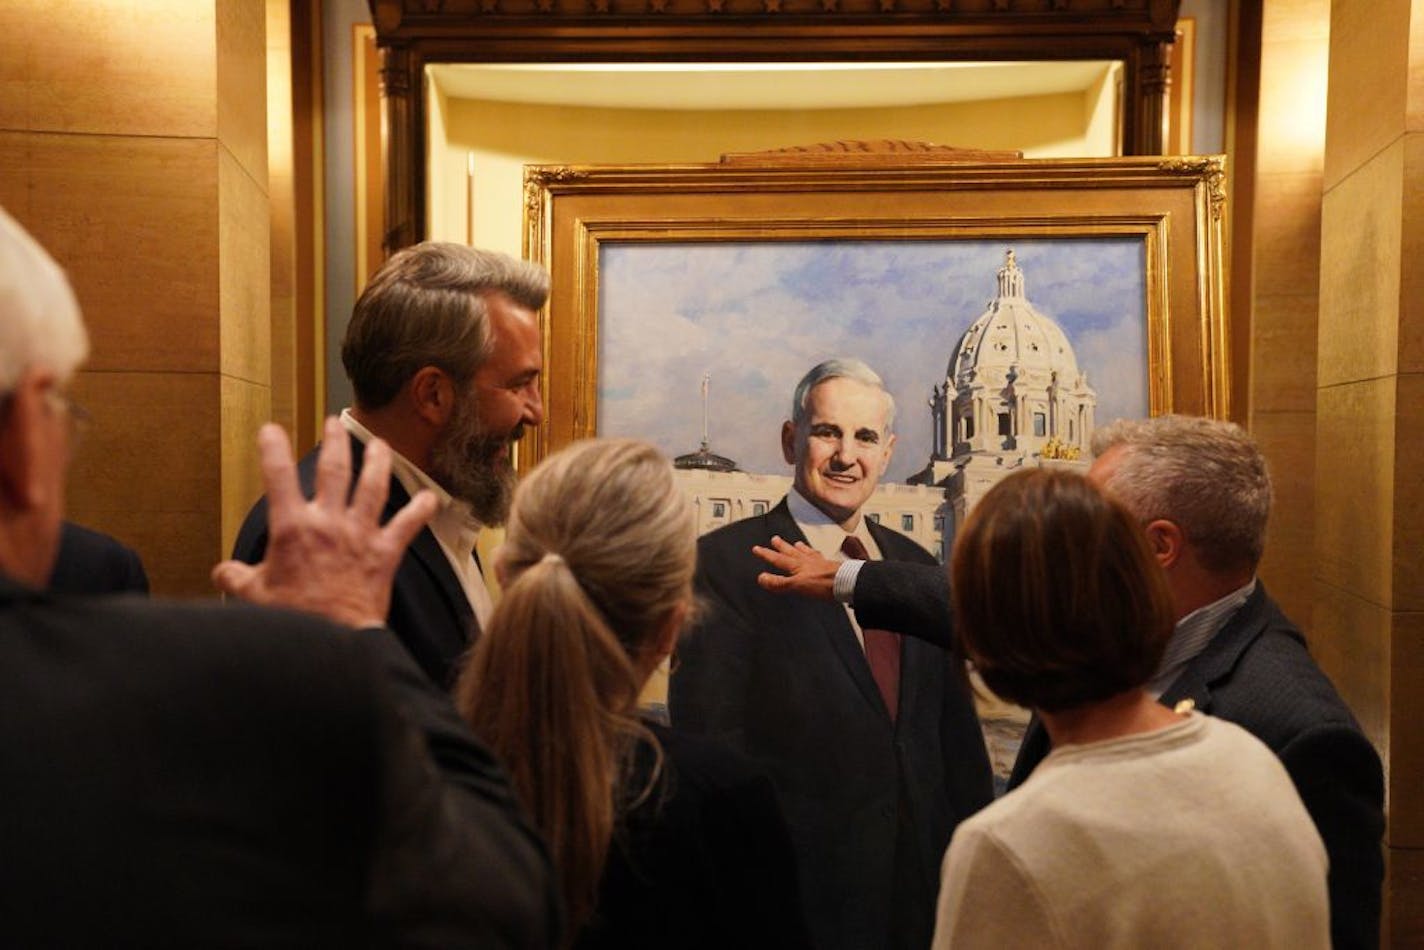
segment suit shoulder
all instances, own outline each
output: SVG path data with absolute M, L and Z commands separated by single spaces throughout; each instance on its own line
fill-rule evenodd
M 1241 722 L 1276 751 L 1310 730 L 1328 726 L 1343 727 L 1358 732 L 1359 727 L 1353 715 L 1329 679 L 1310 655 L 1295 628 L 1287 624 L 1271 624 L 1243 652 L 1229 679 L 1217 687 L 1223 715 Z

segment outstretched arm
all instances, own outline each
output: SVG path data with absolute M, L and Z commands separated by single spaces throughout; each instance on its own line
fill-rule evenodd
M 947 575 L 943 566 L 905 561 L 866 561 L 860 563 L 850 602 L 862 627 L 891 630 L 947 648 L 953 648 L 952 613 Z M 834 601 L 836 576 L 845 563 L 827 558 L 802 541 L 794 544 L 773 536 L 769 547 L 754 546 L 753 553 L 781 573 L 763 572 L 756 578 L 762 588 L 777 594 L 794 594 L 827 601 Z

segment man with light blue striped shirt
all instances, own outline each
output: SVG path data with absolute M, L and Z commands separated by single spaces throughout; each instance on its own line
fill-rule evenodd
M 1179 621 L 1150 689 L 1164 705 L 1198 710 L 1238 724 L 1266 743 L 1280 757 L 1325 843 L 1330 862 L 1331 939 L 1337 947 L 1378 947 L 1383 859 L 1383 777 L 1379 756 L 1330 682 L 1309 655 L 1301 631 L 1278 609 L 1256 576 L 1271 502 L 1271 485 L 1265 459 L 1245 431 L 1232 423 L 1187 416 L 1164 416 L 1148 420 L 1118 421 L 1095 432 L 1090 479 L 1123 502 L 1140 520 L 1171 587 Z M 806 552 L 781 543 L 761 556 L 784 573 L 761 575 L 762 587 L 851 602 L 862 625 L 887 627 L 944 644 L 952 638 L 948 583 L 942 570 L 911 565 L 867 562 L 847 565 L 817 562 Z M 1008 788 L 1022 784 L 1050 751 L 1048 735 L 1036 722 L 1029 724 Z

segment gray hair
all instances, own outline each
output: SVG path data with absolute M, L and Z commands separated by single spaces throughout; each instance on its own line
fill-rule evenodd
M 342 360 L 360 406 L 374 410 L 388 404 L 412 376 L 424 366 L 435 366 L 447 372 L 459 383 L 466 382 L 488 356 L 492 343 L 487 319 L 486 296 L 503 293 L 521 307 L 536 311 L 543 306 L 549 294 L 549 276 L 542 267 L 507 255 L 444 242 L 424 242 L 395 253 L 372 278 L 357 301 L 342 346 Z
M 1262 555 L 1272 496 L 1271 481 L 1266 460 L 1247 432 L 1235 423 L 1199 417 L 1168 415 L 1144 420 L 1119 420 L 1094 432 L 1091 451 L 1099 456 L 1115 447 L 1122 447 L 1120 462 L 1106 486 L 1143 522 L 1164 519 L 1177 524 L 1209 570 L 1230 571 L 1255 567 Z
M 842 378 L 850 379 L 880 390 L 886 399 L 886 432 L 892 432 L 895 414 L 895 403 L 893 397 L 885 387 L 882 379 L 868 364 L 856 358 L 832 358 L 815 366 L 800 380 L 793 394 L 791 420 L 798 429 L 805 422 L 807 405 L 811 391 L 819 384 L 831 379 Z
M 42 366 L 67 380 L 88 355 L 89 343 L 77 300 L 63 270 L 20 224 L 0 207 L 0 395 L 10 393 L 29 369 Z

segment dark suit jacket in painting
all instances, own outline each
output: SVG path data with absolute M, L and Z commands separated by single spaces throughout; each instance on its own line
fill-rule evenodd
M 1282 761 L 1324 842 L 1329 858 L 1329 889 L 1332 937 L 1335 948 L 1378 948 L 1383 871 L 1383 779 L 1380 758 L 1335 690 L 1307 652 L 1303 637 L 1258 584 L 1254 594 L 1160 698 L 1167 707 L 1189 698 L 1198 710 L 1238 724 L 1270 747 Z M 1026 733 L 1009 787 L 1020 785 L 1051 749 L 1047 734 L 1035 720 Z
M 414 665 L 388 632 L 339 630 L 311 617 L 240 606 L 163 605 L 137 599 L 64 595 L 31 590 L 0 576 L 0 923 L 0 946 L 129 947 L 545 947 L 557 940 L 558 898 L 545 852 L 519 811 L 501 770 L 464 728 L 446 697 Z
M 478 625 L 461 584 L 433 533 L 427 528 L 422 530 L 405 554 L 395 577 L 388 624 L 424 672 L 436 683 L 448 689 L 458 673 L 460 661 L 478 634 Z M 253 507 L 243 523 L 234 546 L 233 557 L 253 565 L 262 559 L 267 543 L 267 502 L 264 497 Z M 318 449 L 314 449 L 299 462 L 298 471 L 302 491 L 309 499 L 314 494 L 315 468 Z M 381 518 L 384 523 L 409 501 L 409 494 L 392 475 L 388 499 Z M 352 484 L 359 476 L 364 453 L 364 444 L 352 437 Z
M 92 594 L 125 593 L 148 594 L 149 588 L 148 578 L 138 554 L 112 537 L 65 520 L 62 525 L 59 551 L 49 582 L 50 589 L 55 591 Z
M 930 943 L 940 860 L 956 823 L 990 801 L 990 767 L 972 702 L 948 651 L 910 638 L 903 643 L 898 719 L 890 718 L 854 632 L 841 605 L 768 594 L 755 583 L 763 564 L 749 550 L 776 534 L 790 541 L 805 540 L 783 500 L 771 513 L 730 524 L 699 541 L 698 588 L 708 608 L 701 622 L 680 644 L 681 667 L 670 681 L 672 725 L 723 739 L 770 771 L 786 812 L 798 858 L 807 918 L 815 945 L 822 948 L 926 947 Z M 931 555 L 902 535 L 873 524 L 869 527 L 885 558 L 933 564 Z
M 660 775 L 648 794 L 623 815 L 611 848 L 601 885 L 597 912 L 576 943 L 578 950 L 624 950 L 628 948 L 677 948 L 687 950 L 763 947 L 779 950 L 801 950 L 810 946 L 802 911 L 795 859 L 787 826 L 769 777 L 751 763 L 718 743 L 649 723 L 662 752 Z M 647 789 L 656 760 L 652 747 L 645 741 L 638 746 L 628 790 L 636 795 Z

